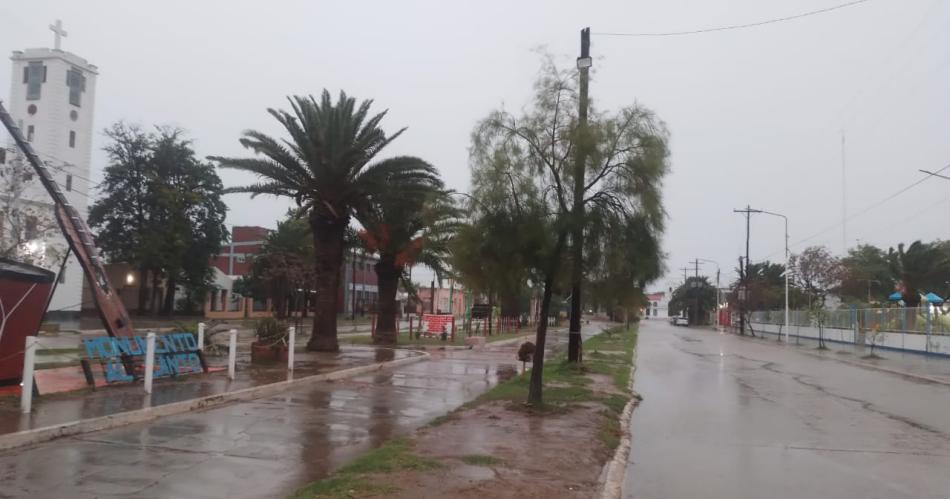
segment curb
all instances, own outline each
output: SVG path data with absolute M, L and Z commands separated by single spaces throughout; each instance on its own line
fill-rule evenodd
M 943 379 L 927 376 L 875 365 L 868 363 L 855 361 L 837 357 L 831 357 L 816 353 L 805 351 L 797 348 L 794 350 L 801 354 L 828 361 L 838 362 L 863 368 L 887 373 L 932 383 L 950 386 L 950 380 Z M 783 344 L 766 344 L 767 346 L 776 347 L 783 347 L 787 345 Z M 923 352 L 917 352 L 917 354 L 923 354 Z M 741 336 L 730 333 L 737 337 Z
M 835 361 L 871 370 L 874 370 L 933 383 L 950 386 L 950 380 L 941 379 L 923 375 L 911 373 L 867 363 L 838 358 L 828 357 L 823 355 L 810 352 L 800 352 L 806 355 L 825 360 Z
M 271 395 L 306 383 L 337 380 L 362 374 L 428 360 L 430 354 L 423 352 L 414 352 L 418 354 L 411 357 L 351 368 L 232 391 L 203 397 L 88 419 L 80 420 L 3 435 L 0 435 L 0 451 L 41 443 L 64 437 L 110 429 L 132 424 L 150 421 L 161 417 L 211 408 L 237 401 L 247 401 Z
M 605 499 L 622 499 L 622 488 L 626 472 L 626 467 L 631 448 L 631 420 L 632 412 L 642 399 L 633 390 L 636 367 L 636 349 L 635 351 L 628 387 L 632 395 L 631 399 L 625 406 L 620 416 L 622 435 L 620 442 L 611 460 L 605 465 L 602 474 L 604 478 L 600 498 Z

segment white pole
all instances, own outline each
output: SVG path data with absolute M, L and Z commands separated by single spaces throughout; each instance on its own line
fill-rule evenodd
M 231 381 L 235 379 L 236 348 L 237 334 L 237 330 L 232 328 L 229 332 L 229 347 L 228 370 L 228 377 Z
M 789 267 L 788 228 L 788 220 L 786 216 L 785 219 L 785 340 L 787 344 L 789 341 L 789 330 L 790 326 L 789 321 L 789 275 L 790 271 Z
M 291 325 L 288 329 L 288 370 L 293 371 L 294 367 L 294 360 L 295 338 L 295 327 Z
M 28 415 L 31 411 L 35 354 L 37 343 L 37 336 L 27 336 L 25 340 L 25 344 L 23 370 L 23 376 L 21 386 L 21 412 Z
M 148 332 L 146 339 L 146 349 L 144 373 L 144 389 L 146 393 L 151 394 L 153 381 L 154 370 L 155 348 L 156 336 L 154 332 Z
M 197 326 L 197 336 L 198 350 L 203 350 L 205 331 L 206 326 L 204 322 L 199 322 Z

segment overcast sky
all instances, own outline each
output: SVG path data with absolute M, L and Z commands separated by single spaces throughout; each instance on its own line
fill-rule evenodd
M 468 137 L 475 122 L 501 103 L 512 109 L 526 104 L 540 62 L 532 49 L 543 45 L 569 66 L 577 54 L 580 28 L 591 26 L 595 72 L 590 94 L 602 110 L 638 101 L 656 111 L 671 129 L 672 169 L 664 190 L 669 222 L 664 244 L 670 273 L 652 288 L 663 289 L 682 279 L 682 267 L 695 257 L 719 261 L 726 283 L 744 246 L 744 219 L 731 210 L 747 205 L 788 215 L 792 242 L 831 229 L 791 250 L 820 243 L 842 253 L 842 129 L 846 135 L 848 213 L 862 213 L 847 223 L 847 245 L 865 241 L 886 247 L 905 240 L 947 238 L 943 215 L 950 206 L 950 181 L 931 179 L 867 212 L 863 210 L 923 177 L 918 169 L 938 170 L 950 163 L 950 2 L 939 0 L 876 0 L 821 15 L 749 29 L 676 37 L 609 37 L 597 32 L 664 32 L 752 22 L 832 6 L 844 0 L 651 0 L 606 2 L 502 1 L 445 2 L 185 1 L 65 1 L 0 2 L 0 49 L 5 51 L 53 45 L 47 25 L 60 18 L 69 34 L 62 46 L 99 66 L 95 122 L 99 130 L 118 120 L 149 124 L 174 124 L 188 130 L 200 155 L 244 155 L 237 138 L 247 128 L 280 133 L 265 108 L 285 106 L 286 95 L 344 89 L 358 98 L 374 98 L 376 109 L 390 109 L 384 128 L 410 127 L 383 155 L 414 154 L 435 164 L 453 189 L 468 190 Z M 274 227 L 289 205 L 285 200 L 229 195 L 228 224 Z M 752 221 L 751 260 L 782 259 L 782 220 L 757 214 Z M 102 176 L 104 138 L 98 134 L 93 159 L 94 179 Z M 250 181 L 250 177 L 223 170 L 226 186 Z M 9 64 L 1 64 L 0 82 L 10 82 Z M 701 268 L 715 276 L 714 264 Z

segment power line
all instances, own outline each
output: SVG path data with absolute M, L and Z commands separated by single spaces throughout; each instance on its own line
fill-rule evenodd
M 942 168 L 932 173 L 928 172 L 927 176 L 914 182 L 868 206 L 861 210 L 848 216 L 844 221 L 850 221 L 858 217 L 863 215 L 895 198 L 931 178 L 935 175 L 950 169 L 950 163 Z M 836 229 L 841 226 L 843 222 L 839 222 L 809 236 L 790 244 L 789 246 L 797 246 L 803 243 L 807 242 Z M 780 252 L 774 252 L 764 257 L 764 261 Z
M 695 29 L 682 31 L 660 32 L 625 33 L 615 32 L 596 32 L 592 34 L 600 36 L 646 37 L 660 37 L 690 35 L 701 34 L 713 32 L 751 28 L 776 23 L 784 22 L 829 12 L 868 2 L 869 0 L 856 0 L 849 2 L 826 8 L 783 17 L 769 19 L 750 23 Z

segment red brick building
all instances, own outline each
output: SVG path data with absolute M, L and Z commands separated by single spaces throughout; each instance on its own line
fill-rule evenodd
M 213 258 L 211 264 L 229 276 L 243 276 L 250 272 L 251 266 L 254 256 L 259 253 L 270 230 L 262 227 L 254 226 L 234 226 L 232 229 L 231 242 L 223 246 L 221 254 Z
M 254 258 L 261 252 L 266 239 L 271 230 L 255 226 L 233 226 L 231 242 L 222 247 L 222 252 L 211 260 L 211 265 L 217 269 L 214 279 L 216 289 L 209 293 L 205 306 L 205 316 L 211 318 L 232 318 L 257 317 L 270 314 L 270 304 L 238 296 L 232 291 L 234 281 L 250 273 Z M 378 259 L 375 257 L 349 252 L 344 255 L 344 264 L 341 270 L 341 285 L 338 291 L 338 313 L 351 315 L 354 305 L 357 316 L 375 312 L 378 296 L 378 284 L 374 266 Z

